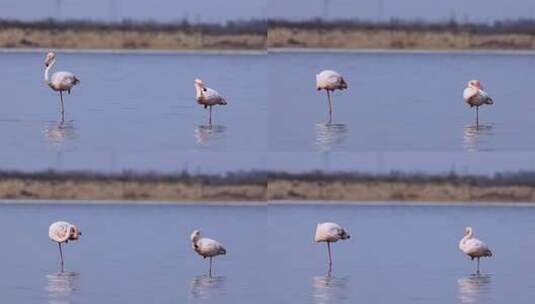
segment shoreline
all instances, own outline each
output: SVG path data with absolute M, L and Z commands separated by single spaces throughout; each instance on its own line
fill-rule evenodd
M 243 55 L 258 56 L 267 54 L 267 50 L 261 49 L 180 49 L 176 50 L 168 49 L 123 49 L 119 48 L 115 49 L 102 49 L 80 48 L 56 48 L 53 50 L 57 53 L 76 54 L 98 54 L 141 55 Z M 0 47 L 0 54 L 5 53 L 18 53 L 39 54 L 48 52 L 51 48 L 10 48 Z
M 320 25 L 315 23 L 305 26 L 297 24 L 273 25 L 261 30 L 247 31 L 246 27 L 237 32 L 222 28 L 216 31 L 200 28 L 191 28 L 174 25 L 169 28 L 165 26 L 132 26 L 96 24 L 90 25 L 34 23 L 19 23 L 0 26 L 0 49 L 77 49 L 109 52 L 111 50 L 140 51 L 145 53 L 149 51 L 162 52 L 189 52 L 193 53 L 211 51 L 217 52 L 250 50 L 259 52 L 280 49 L 360 51 L 369 52 L 380 50 L 403 51 L 409 50 L 451 51 L 513 51 L 526 52 L 535 51 L 535 32 L 496 31 L 484 32 L 475 32 L 465 29 L 443 27 L 439 29 L 413 28 L 405 26 L 358 26 L 352 27 Z
M 327 48 L 356 50 L 379 49 L 404 50 L 490 50 L 535 50 L 535 34 L 531 33 L 499 32 L 477 33 L 466 30 L 457 30 L 445 28 L 439 30 L 423 29 L 413 29 L 401 27 L 384 28 L 346 27 L 305 27 L 294 25 L 269 27 L 267 42 L 267 48 Z
M 483 176 L 472 176 L 409 174 L 370 175 L 355 173 L 331 173 L 313 172 L 298 174 L 259 171 L 231 173 L 224 175 L 190 175 L 186 173 L 171 175 L 163 175 L 155 173 L 139 174 L 130 172 L 112 175 L 86 172 L 67 172 L 61 173 L 50 171 L 28 173 L 0 171 L 0 200 L 37 202 L 42 201 L 54 201 L 58 203 L 73 201 L 83 201 L 93 204 L 115 202 L 152 202 L 170 204 L 180 204 L 197 202 L 226 204 L 229 202 L 251 204 L 266 202 L 277 204 L 292 202 L 296 204 L 307 204 L 316 200 L 335 204 L 393 202 L 404 204 L 419 204 L 423 202 L 433 202 L 433 204 L 457 204 L 463 202 L 468 204 L 505 202 L 509 204 L 520 203 L 535 204 L 535 173 L 525 173 L 499 174 L 493 177 Z
M 486 49 L 451 50 L 435 49 L 355 49 L 333 48 L 271 48 L 254 50 L 246 49 L 218 49 L 178 50 L 156 49 L 98 49 L 58 48 L 53 50 L 57 53 L 74 54 L 96 54 L 139 55 L 160 55 L 164 56 L 185 55 L 211 55 L 232 56 L 236 55 L 253 56 L 263 56 L 271 53 L 276 54 L 306 53 L 361 54 L 379 54 L 436 55 L 448 54 L 457 55 L 463 55 L 484 56 L 488 55 L 517 56 L 535 56 L 535 50 Z M 0 54 L 18 53 L 27 54 L 40 54 L 48 52 L 50 48 L 6 48 L 0 47 Z

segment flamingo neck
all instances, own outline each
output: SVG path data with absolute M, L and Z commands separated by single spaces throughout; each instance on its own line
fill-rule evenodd
M 463 243 L 464 245 L 465 242 L 473 237 L 473 231 L 469 231 L 467 235 L 465 235 L 463 239 L 462 238 L 461 243 Z
M 203 95 L 203 89 L 200 85 L 196 84 L 195 86 L 196 90 L 196 95 L 197 99 L 200 99 Z
M 49 84 L 50 84 L 49 76 L 49 72 L 51 68 L 52 68 L 55 63 L 55 59 L 46 67 L 44 77 L 46 83 Z

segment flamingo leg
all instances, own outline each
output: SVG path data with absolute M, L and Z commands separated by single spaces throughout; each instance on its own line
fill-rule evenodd
M 330 242 L 327 242 L 328 252 L 328 274 L 330 277 L 332 270 L 332 260 L 331 251 Z
M 62 123 L 64 120 L 64 103 L 62 93 L 62 91 L 60 91 L 60 95 L 61 107 L 61 111 Z
M 332 103 L 331 99 L 330 92 L 331 91 L 327 90 L 328 101 L 329 105 L 329 123 L 331 123 L 332 119 Z
M 61 271 L 63 274 L 64 270 L 64 262 L 63 258 L 62 249 L 61 243 L 58 242 L 59 249 L 60 255 L 60 261 Z
M 212 277 L 212 261 L 213 257 L 210 257 L 209 260 L 209 277 Z
M 212 123 L 212 107 L 210 104 L 209 109 L 209 124 L 211 127 Z
M 479 276 L 480 272 L 480 259 L 478 256 L 477 261 L 477 269 L 476 274 L 478 274 Z
M 479 110 L 478 112 L 479 106 L 476 106 L 476 127 L 480 126 L 479 125 Z

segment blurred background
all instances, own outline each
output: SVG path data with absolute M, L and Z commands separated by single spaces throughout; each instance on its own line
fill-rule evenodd
M 269 14 L 271 18 L 276 18 L 297 20 L 318 17 L 329 19 L 363 19 L 373 21 L 385 21 L 391 19 L 415 19 L 433 21 L 440 21 L 454 19 L 461 21 L 490 22 L 503 19 L 532 18 L 535 14 L 535 2 L 530 0 L 518 0 L 513 2 L 504 0 L 473 0 L 469 1 L 459 0 L 442 1 L 438 0 L 406 0 L 402 1 L 394 0 L 294 0 L 290 1 L 282 0 L 269 0 Z
M 137 20 L 150 20 L 164 22 L 168 22 L 180 20 L 186 20 L 190 22 L 222 22 L 239 19 L 261 19 L 266 17 L 267 0 L 250 0 L 246 1 L 236 0 L 201 0 L 197 1 L 163 0 L 146 1 L 142 0 L 96 0 L 92 1 L 74 0 L 47 0 L 43 1 L 23 0 L 0 0 L 0 17 L 10 19 L 17 19 L 29 21 L 39 19 L 52 18 L 61 20 L 66 19 L 87 19 L 110 22 L 126 19 Z

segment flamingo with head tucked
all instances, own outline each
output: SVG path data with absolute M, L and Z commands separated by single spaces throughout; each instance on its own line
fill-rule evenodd
M 473 230 L 470 226 L 465 228 L 464 236 L 459 243 L 459 249 L 471 258 L 471 260 L 477 259 L 477 268 L 476 273 L 480 275 L 480 257 L 490 257 L 494 254 L 492 252 L 486 244 L 480 240 L 475 238 Z
M 72 88 L 80 82 L 80 81 L 75 75 L 70 72 L 60 71 L 53 73 L 51 77 L 49 75 L 49 71 L 54 65 L 56 61 L 56 56 L 54 52 L 48 52 L 44 62 L 46 67 L 44 76 L 45 78 L 45 82 L 51 89 L 60 93 L 61 108 L 61 112 L 62 122 L 64 119 L 64 112 L 63 91 L 67 91 L 69 95 Z
M 196 99 L 198 104 L 203 105 L 206 110 L 207 106 L 209 109 L 209 125 L 213 124 L 212 123 L 212 107 L 215 105 L 227 105 L 225 98 L 216 91 L 210 88 L 207 88 L 204 83 L 201 79 L 195 79 L 194 83 L 196 90 Z
M 49 238 L 54 241 L 58 243 L 59 250 L 60 254 L 60 260 L 61 272 L 65 271 L 64 270 L 64 261 L 62 251 L 62 243 L 68 243 L 68 241 L 77 240 L 79 239 L 80 235 L 82 235 L 81 231 L 74 225 L 70 223 L 63 221 L 58 221 L 51 224 L 49 228 Z
M 332 260 L 330 244 L 332 242 L 336 242 L 339 240 L 345 240 L 350 238 L 350 235 L 339 225 L 335 223 L 329 222 L 319 223 L 316 228 L 314 240 L 316 242 L 326 242 L 328 250 L 328 273 L 330 276 L 332 269 Z
M 348 84 L 341 75 L 337 72 L 330 70 L 324 70 L 316 75 L 316 88 L 319 92 L 321 89 L 326 90 L 329 104 L 329 122 L 333 121 L 332 120 L 332 103 L 330 94 L 331 90 L 333 92 L 336 90 L 343 90 L 348 88 Z
M 226 250 L 222 244 L 212 239 L 206 238 L 201 238 L 199 230 L 194 230 L 191 235 L 192 247 L 195 252 L 204 258 L 209 257 L 210 262 L 209 263 L 209 276 L 212 277 L 212 261 L 213 257 L 220 255 L 226 255 Z
M 476 126 L 480 125 L 479 124 L 479 118 L 478 111 L 479 107 L 485 104 L 490 105 L 494 103 L 493 99 L 483 90 L 483 86 L 479 80 L 470 80 L 467 85 L 463 92 L 463 96 L 466 103 L 471 107 L 476 107 Z

